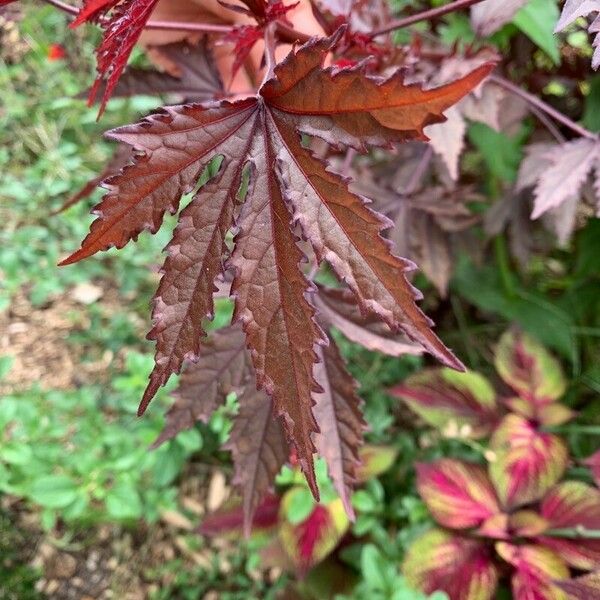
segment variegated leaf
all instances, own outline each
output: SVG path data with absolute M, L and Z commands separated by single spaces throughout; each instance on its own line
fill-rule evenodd
M 530 545 L 516 546 L 500 541 L 496 546 L 497 552 L 503 559 L 514 567 L 515 571 L 512 577 L 513 600 L 566 600 L 565 594 L 552 581 L 569 577 L 569 570 L 559 555 L 546 548 Z
M 451 459 L 442 459 L 430 465 L 423 463 L 417 465 L 417 486 L 419 493 L 427 505 L 436 521 L 443 526 L 454 529 L 460 529 L 478 526 L 500 511 L 494 490 L 485 470 L 478 465 L 465 463 Z
M 545 531 L 548 527 L 548 522 L 535 512 L 530 510 L 521 510 L 512 514 L 500 513 L 486 520 L 483 524 L 477 531 L 479 535 L 495 539 L 509 540 L 516 537 L 534 537 Z
M 526 417 L 533 418 L 537 417 L 537 407 L 547 404 L 558 399 L 564 394 L 566 387 L 566 381 L 560 363 L 549 354 L 547 350 L 526 333 L 510 330 L 502 336 L 497 346 L 495 356 L 495 366 L 502 379 L 513 389 L 526 404 L 518 404 L 519 413 Z
M 299 523 L 290 522 L 288 514 L 296 496 L 305 492 L 302 488 L 296 487 L 287 491 L 282 500 L 280 511 L 280 517 L 279 536 L 286 553 L 298 570 L 303 573 L 329 555 L 335 548 L 349 527 L 349 520 L 346 514 L 342 501 L 338 498 L 327 504 L 316 504 L 306 519 Z
M 403 573 L 410 584 L 414 587 L 428 593 L 440 590 L 446 593 L 451 600 L 492 600 L 495 596 L 498 579 L 498 572 L 487 546 L 481 541 L 461 536 L 439 529 L 434 529 L 429 531 L 415 541 L 408 550 L 402 568 Z
M 600 487 L 600 450 L 591 456 L 587 458 L 584 462 L 590 469 L 595 482 L 598 487 Z
M 550 533 L 544 537 L 540 538 L 540 542 L 557 552 L 568 564 L 575 568 L 585 570 L 600 569 L 600 539 L 586 539 L 584 531 L 593 531 L 600 535 L 600 491 L 581 482 L 575 481 L 569 481 L 555 486 L 542 501 L 541 514 L 548 521 Z M 556 532 L 560 537 L 552 536 L 552 531 Z M 572 536 L 568 538 L 569 530 L 573 532 Z M 581 535 L 577 535 L 577 531 L 581 531 Z
M 505 417 L 491 438 L 490 447 L 492 454 L 489 467 L 489 472 L 498 496 L 505 507 L 511 508 L 539 500 L 562 476 L 568 463 L 568 453 L 564 442 L 557 436 L 540 431 L 531 423 L 519 415 L 511 414 Z
M 573 579 L 558 581 L 554 583 L 566 593 L 569 600 L 600 600 L 600 571 Z
M 384 446 L 364 445 L 359 448 L 359 463 L 356 469 L 355 478 L 357 483 L 363 483 L 380 475 L 387 471 L 394 463 L 399 450 L 392 446 Z
M 460 373 L 447 369 L 426 369 L 410 377 L 404 382 L 391 390 L 392 395 L 404 400 L 410 408 L 428 423 L 441 430 L 452 424 L 454 429 L 465 427 L 469 436 L 477 438 L 488 434 L 497 420 L 498 410 L 495 391 L 484 377 L 474 372 Z

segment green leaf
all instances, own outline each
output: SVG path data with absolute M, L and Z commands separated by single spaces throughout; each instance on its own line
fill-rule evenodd
M 76 482 L 69 477 L 64 475 L 47 475 L 39 478 L 33 482 L 29 490 L 29 495 L 33 501 L 47 508 L 63 508 L 67 506 L 77 498 L 77 494 L 78 488 Z
M 294 488 L 294 493 L 289 495 L 289 501 L 285 508 L 286 510 L 286 518 L 292 525 L 296 525 L 306 520 L 311 513 L 314 507 L 314 501 L 311 493 L 306 487 Z
M 559 11 L 555 0 L 530 0 L 517 14 L 513 20 L 514 24 L 551 58 L 555 65 L 560 64 L 560 55 L 557 38 L 554 34 L 554 28 L 559 17 Z
M 522 154 L 521 147 L 524 141 L 524 131 L 520 132 L 516 137 L 510 137 L 497 131 L 482 123 L 471 123 L 468 132 L 469 141 L 479 150 L 486 165 L 492 174 L 503 181 L 510 182 L 516 181 L 518 170 L 521 162 Z
M 108 491 L 105 500 L 107 510 L 109 515 L 116 519 L 131 519 L 140 518 L 143 513 L 142 503 L 138 492 L 134 486 L 129 482 L 122 481 L 115 483 L 115 486 Z

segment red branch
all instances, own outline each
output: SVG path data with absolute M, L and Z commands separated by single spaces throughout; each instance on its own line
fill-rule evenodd
M 443 6 L 423 11 L 407 17 L 393 21 L 387 25 L 370 33 L 368 37 L 373 38 L 388 33 L 395 30 L 403 28 L 424 20 L 431 20 L 449 13 L 454 12 L 469 7 L 482 1 L 483 0 L 455 0 Z

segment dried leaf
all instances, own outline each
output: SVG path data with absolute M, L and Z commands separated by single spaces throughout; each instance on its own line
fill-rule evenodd
M 485 544 L 478 540 L 460 536 L 440 529 L 433 529 L 418 538 L 408 549 L 402 568 L 403 573 L 410 585 L 428 594 L 439 590 L 446 593 L 451 600 L 491 600 L 495 597 L 498 580 L 498 571 L 493 562 L 491 554 Z
M 451 459 L 442 459 L 432 464 L 421 463 L 416 466 L 417 476 L 417 490 L 427 505 L 434 518 L 439 524 L 452 529 L 464 529 L 478 526 L 500 511 L 495 493 L 491 483 L 484 468 L 474 464 L 470 464 Z

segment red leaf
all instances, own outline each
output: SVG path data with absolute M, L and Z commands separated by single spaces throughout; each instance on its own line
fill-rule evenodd
M 224 91 L 222 82 L 211 51 L 205 37 L 201 43 L 192 45 L 185 42 L 180 42 L 149 48 L 153 53 L 153 57 L 165 62 L 172 67 L 169 72 L 143 68 L 129 67 L 120 78 L 110 97 L 129 97 L 139 95 L 157 96 L 164 94 L 178 94 L 186 99 L 201 102 L 218 98 L 222 96 Z M 97 89 L 99 95 L 103 96 L 105 92 L 105 86 L 103 82 Z
M 490 552 L 484 543 L 478 540 L 460 536 L 438 529 L 434 529 L 429 531 L 415 541 L 409 548 L 402 567 L 403 573 L 410 584 L 428 594 L 439 590 L 445 592 L 451 600 L 492 600 L 495 596 L 498 579 L 498 573 Z
M 333 39 L 307 43 L 277 67 L 276 77 L 263 86 L 258 96 L 234 103 L 222 102 L 171 107 L 138 123 L 112 131 L 108 136 L 133 146 L 137 153 L 134 164 L 107 182 L 109 191 L 96 210 L 97 218 L 80 249 L 61 264 L 69 264 L 112 246 L 121 247 L 144 230 L 157 231 L 166 211 L 177 212 L 181 197 L 193 190 L 210 159 L 223 155 L 222 176 L 211 184 L 225 210 L 211 220 L 194 206 L 181 213 L 185 223 L 175 234 L 155 308 L 153 336 L 157 339 L 157 363 L 141 408 L 145 408 L 159 385 L 180 368 L 184 358 L 198 355 L 201 317 L 212 312 L 210 280 L 220 269 L 224 232 L 230 222 L 231 204 L 243 166 L 248 165 L 250 181 L 237 224 L 238 230 L 230 263 L 237 270 L 232 290 L 236 305 L 234 317 L 243 324 L 259 384 L 273 400 L 276 414 L 280 415 L 315 495 L 312 434 L 318 431 L 312 412 L 314 394 L 321 391 L 314 379 L 315 345 L 327 343 L 323 333 L 314 321 L 314 310 L 307 298 L 313 290 L 298 267 L 304 257 L 297 247 L 289 204 L 319 258 L 328 260 L 357 296 L 363 309 L 383 318 L 394 330 L 402 330 L 445 363 L 460 369 L 462 365 L 431 331 L 431 323 L 415 305 L 416 293 L 402 274 L 410 264 L 391 255 L 387 245 L 378 235 L 384 222 L 347 189 L 346 182 L 334 175 L 301 146 L 298 131 L 310 122 L 319 123 L 332 119 L 341 139 L 360 140 L 360 144 L 410 138 L 427 124 L 442 119 L 441 111 L 460 99 L 489 72 L 489 65 L 452 84 L 425 92 L 402 85 L 398 77 L 383 83 L 367 78 L 362 70 L 345 71 L 343 77 L 321 68 Z M 206 251 L 191 242 L 197 233 L 187 229 L 187 220 L 200 218 L 202 232 L 214 232 Z M 148 0 L 136 2 L 132 30 L 139 25 Z M 307 79 L 326 92 L 304 100 Z M 112 18 L 110 43 L 116 43 L 123 21 Z M 180 246 L 189 244 L 195 254 L 191 261 L 178 254 Z M 353 94 L 349 104 L 346 96 L 350 85 L 365 94 Z M 209 272 L 200 273 L 195 262 L 204 260 Z M 106 91 L 110 92 L 116 70 L 111 71 Z M 130 2 L 118 6 L 121 15 Z
M 103 81 L 105 82 L 99 114 L 101 116 L 110 97 L 126 65 L 128 59 L 138 39 L 158 0 L 88 0 L 83 9 L 72 24 L 73 28 L 87 21 L 97 21 L 102 15 L 107 18 L 102 24 L 104 31 L 102 42 L 96 51 L 98 76 L 95 83 L 90 92 L 89 101 L 90 106 L 94 101 L 97 93 Z
M 563 441 L 557 436 L 539 431 L 527 420 L 517 415 L 511 414 L 505 417 L 494 433 L 490 442 L 490 448 L 494 455 L 489 467 L 490 475 L 499 498 L 505 507 L 512 508 L 538 500 L 562 477 L 568 463 L 568 451 Z
M 556 485 L 544 498 L 541 505 L 541 515 L 549 522 L 548 529 L 553 530 L 584 530 L 600 531 L 600 491 L 580 482 L 571 481 Z M 574 533 L 572 538 L 547 536 L 540 538 L 540 542 L 557 552 L 570 566 L 584 570 L 600 569 L 600 539 L 586 539 Z
M 357 384 L 347 370 L 343 359 L 334 341 L 330 338 L 329 346 L 318 350 L 320 362 L 315 365 L 315 379 L 324 391 L 315 397 L 314 415 L 320 430 L 315 436 L 315 444 L 319 453 L 325 460 L 335 488 L 341 499 L 349 518 L 354 519 L 354 513 L 350 499 L 352 487 L 356 479 L 356 470 L 360 463 L 358 452 L 366 426 L 360 410 L 362 402 L 357 394 Z
M 501 557 L 515 568 L 515 573 L 512 578 L 512 587 L 514 600 L 565 600 L 563 593 L 554 585 L 553 580 L 567 578 L 570 572 L 559 555 L 545 548 L 534 546 L 515 546 L 502 542 L 496 543 L 496 548 Z
M 322 322 L 334 327 L 350 340 L 372 351 L 377 351 L 395 357 L 408 354 L 421 355 L 425 350 L 419 345 L 409 341 L 405 336 L 396 334 L 384 323 L 372 314 L 362 314 L 357 305 L 353 295 L 349 290 L 329 288 L 322 286 L 318 286 L 318 294 L 314 294 L 314 302 Z
M 232 453 L 235 470 L 233 483 L 241 490 L 243 499 L 244 531 L 248 537 L 254 520 L 254 515 L 261 499 L 288 458 L 289 451 L 279 419 L 274 418 L 272 402 L 261 390 L 257 391 L 251 383 L 239 399 L 239 413 L 235 418 L 233 428 L 226 446 Z
M 213 332 L 203 343 L 198 362 L 187 365 L 181 378 L 179 387 L 176 393 L 176 401 L 167 414 L 166 425 L 153 446 L 156 447 L 175 436 L 179 432 L 193 427 L 197 421 L 207 421 L 212 413 L 225 399 L 229 392 L 242 392 L 248 383 L 254 386 L 253 371 L 245 345 L 245 337 L 240 327 L 230 327 Z
M 245 519 L 245 514 L 241 505 L 222 509 L 206 517 L 202 522 L 198 530 L 202 535 L 209 536 L 222 536 L 230 532 L 236 532 L 242 529 Z M 273 495 L 266 495 L 255 509 L 251 525 L 255 529 L 268 529 L 274 527 L 277 523 L 281 500 L 279 496 Z
M 485 520 L 500 512 L 495 494 L 484 468 L 474 464 L 470 464 L 451 459 L 442 459 L 432 464 L 421 463 L 416 466 L 417 474 L 417 489 L 437 522 L 447 528 L 458 529 L 475 527 L 481 525 Z

